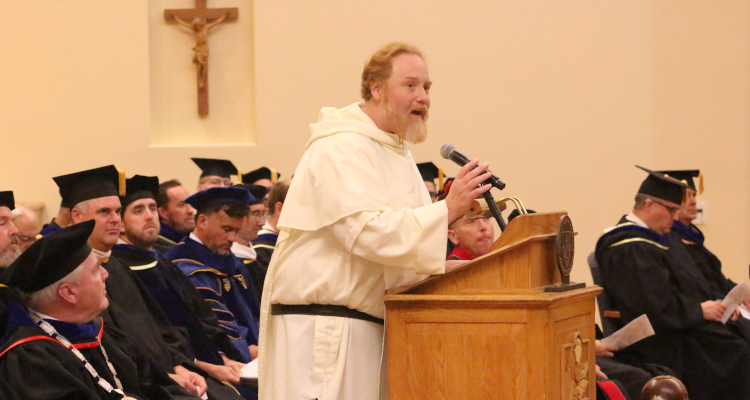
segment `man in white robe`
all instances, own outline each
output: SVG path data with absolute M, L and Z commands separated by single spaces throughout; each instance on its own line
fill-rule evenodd
M 376 51 L 363 71 L 362 88 L 363 104 L 356 103 L 342 109 L 326 108 L 321 110 L 319 122 L 311 126 L 312 136 L 291 184 L 278 225 L 280 236 L 267 274 L 261 309 L 260 399 L 295 400 L 378 399 L 381 390 L 383 343 L 384 294 L 387 289 L 414 283 L 431 275 L 444 273 L 448 223 L 465 214 L 475 198 L 490 188 L 478 185 L 490 176 L 482 173 L 488 166 L 475 160 L 460 169 L 447 200 L 433 204 L 405 142 L 418 143 L 425 139 L 431 82 L 423 56 L 415 47 L 402 43 L 392 43 Z

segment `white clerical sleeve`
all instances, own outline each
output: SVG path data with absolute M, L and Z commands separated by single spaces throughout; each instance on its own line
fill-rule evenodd
M 447 240 L 448 209 L 444 201 L 433 204 L 414 209 L 387 210 L 378 212 L 370 211 L 362 211 L 341 219 L 329 226 L 336 238 L 351 254 L 382 265 L 414 270 L 417 274 L 428 275 L 441 274 L 445 272 L 445 259 Z

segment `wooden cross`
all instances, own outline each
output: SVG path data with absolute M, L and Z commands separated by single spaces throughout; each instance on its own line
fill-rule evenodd
M 198 114 L 202 117 L 208 116 L 208 59 L 209 51 L 207 39 L 210 29 L 219 24 L 230 21 L 236 21 L 238 18 L 238 8 L 207 8 L 206 4 L 207 0 L 195 0 L 196 5 L 195 9 L 169 9 L 164 11 L 164 17 L 167 22 L 174 22 L 191 30 L 195 36 L 196 42 L 194 49 L 194 54 L 193 63 L 197 66 L 198 98 Z

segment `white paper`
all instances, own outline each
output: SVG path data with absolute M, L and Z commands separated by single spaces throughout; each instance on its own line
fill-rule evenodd
M 750 299 L 750 288 L 744 281 L 734 287 L 721 302 L 726 308 L 726 310 L 722 317 L 721 322 L 725 324 L 732 314 L 737 308 L 740 304 Z
M 201 397 L 202 400 L 208 400 L 208 394 L 206 393 L 204 393 Z
M 601 340 L 602 343 L 614 346 L 621 350 L 647 337 L 654 335 L 655 333 L 646 314 L 643 314 L 629 323 L 625 326 L 611 335 Z
M 256 359 L 245 365 L 241 370 L 241 378 L 258 379 L 258 357 Z
M 738 308 L 740 309 L 741 316 L 745 318 L 750 320 L 750 311 L 743 307 Z

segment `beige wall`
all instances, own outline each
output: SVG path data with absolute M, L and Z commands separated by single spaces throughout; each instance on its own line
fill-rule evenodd
M 396 39 L 417 43 L 427 53 L 433 85 L 429 140 L 413 149 L 417 161 L 437 160 L 439 145 L 450 141 L 467 154 L 491 162 L 492 169 L 509 184 L 502 194 L 519 196 L 528 207 L 538 211 L 568 210 L 579 233 L 573 280 L 591 281 L 584 260 L 603 228 L 613 225 L 631 207 L 632 197 L 643 177 L 634 164 L 660 169 L 699 168 L 705 171 L 709 223 L 703 227 L 710 247 L 719 255 L 732 279 L 746 279 L 750 252 L 750 161 L 749 108 L 750 72 L 750 3 L 742 0 L 708 1 L 599 1 L 412 1 L 252 0 L 253 38 L 231 30 L 220 31 L 222 44 L 212 48 L 211 70 L 234 71 L 226 77 L 210 75 L 219 99 L 229 97 L 227 80 L 241 73 L 221 51 L 236 46 L 254 49 L 254 115 L 256 144 L 153 148 L 153 118 L 197 120 L 193 107 L 171 109 L 170 115 L 151 116 L 151 69 L 149 33 L 161 20 L 146 0 L 28 0 L 0 2 L 3 61 L 0 65 L 0 131 L 4 137 L 2 189 L 13 189 L 20 199 L 45 201 L 53 214 L 59 202 L 51 176 L 112 163 L 132 173 L 181 178 L 192 190 L 199 174 L 188 157 L 230 158 L 245 171 L 263 164 L 274 166 L 288 178 L 293 171 L 321 106 L 343 106 L 358 100 L 358 82 L 363 62 L 377 46 Z M 212 99 L 212 113 L 226 112 L 233 104 Z M 167 62 L 190 61 L 189 48 L 181 54 L 166 55 Z M 192 7 L 192 0 L 169 1 L 169 7 Z M 224 6 L 233 2 L 224 0 L 208 6 Z M 457 169 L 442 160 L 449 173 Z M 253 113 L 236 107 L 233 112 Z

